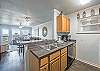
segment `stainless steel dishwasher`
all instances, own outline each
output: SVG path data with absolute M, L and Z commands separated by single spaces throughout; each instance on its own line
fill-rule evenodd
M 76 57 L 76 44 L 75 43 L 73 44 L 68 46 L 67 48 L 68 54 L 67 55 L 68 59 L 67 64 L 67 68 L 69 68 L 72 64 Z

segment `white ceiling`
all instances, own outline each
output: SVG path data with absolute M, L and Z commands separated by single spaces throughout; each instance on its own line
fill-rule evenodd
M 31 15 L 33 19 L 34 23 L 33 22 L 34 25 L 42 23 L 47 21 L 51 19 L 51 13 L 54 8 L 58 9 L 60 12 L 61 10 L 65 13 L 63 14 L 69 14 L 73 12 L 87 7 L 99 4 L 100 2 L 100 0 L 93 0 L 88 4 L 83 6 L 81 5 L 80 4 L 79 0 L 0 0 L 1 6 L 3 8 L 9 9 L 13 11 L 15 11 L 22 12 L 22 13 Z

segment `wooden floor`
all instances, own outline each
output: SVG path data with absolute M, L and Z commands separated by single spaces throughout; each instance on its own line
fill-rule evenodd
M 79 61 L 75 60 L 74 62 L 68 70 L 65 71 L 100 71 L 100 69 L 92 66 Z
M 0 71 L 24 71 L 24 63 L 23 56 L 20 56 L 18 53 L 18 51 L 15 51 L 11 52 L 2 54 L 2 57 L 0 61 Z M 75 61 L 68 70 L 65 71 L 100 71 L 100 69 L 94 67 L 87 64 L 83 63 L 79 61 Z
M 14 52 L 5 53 L 1 54 L 0 67 L 0 71 L 24 71 L 24 63 L 23 56 L 21 55 L 19 55 L 18 51 L 12 51 Z

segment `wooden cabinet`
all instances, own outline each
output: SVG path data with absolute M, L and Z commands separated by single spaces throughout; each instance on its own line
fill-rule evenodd
M 40 71 L 48 71 L 48 64 L 40 68 Z
M 61 48 L 61 54 L 66 53 L 67 52 L 67 48 L 63 48 L 62 50 Z
M 63 47 L 65 48 L 62 48 L 47 55 L 39 58 L 31 51 L 29 49 L 26 55 L 26 65 L 27 69 L 25 70 L 30 71 L 64 71 L 66 69 L 67 65 L 67 47 Z M 75 53 L 76 52 L 72 53 L 75 54 Z M 73 47 L 75 46 L 74 44 Z
M 26 55 L 26 68 L 27 66 L 26 70 L 29 71 L 48 71 L 48 57 L 45 57 L 41 59 L 38 59 L 32 52 L 28 51 L 28 53 Z
M 50 55 L 50 71 L 60 71 L 60 51 L 58 51 Z
M 67 66 L 67 48 L 63 48 L 62 50 L 61 48 L 61 71 L 64 71 Z
M 57 16 L 57 32 L 70 32 L 70 19 L 68 17 L 64 16 Z
M 40 67 L 44 66 L 44 65 L 48 64 L 48 57 L 46 57 L 40 60 Z
M 56 51 L 58 52 L 54 52 L 54 53 L 50 55 L 50 61 L 51 61 L 60 56 L 60 51 Z
M 57 16 L 57 32 L 62 32 L 62 16 Z
M 25 54 L 25 67 L 26 71 L 29 71 L 29 52 L 30 54 L 29 49 Z
M 30 51 L 29 54 L 29 71 L 39 71 L 39 61 L 37 57 L 34 56 L 36 55 L 33 55 Z
M 27 69 L 25 70 L 30 71 L 64 71 L 66 66 L 67 66 L 67 48 L 64 48 L 51 54 L 46 57 L 39 59 L 32 53 L 29 51 L 27 52 L 26 57 L 26 63 L 27 67 L 26 65 Z
M 64 71 L 67 66 L 67 53 L 65 51 L 65 53 L 61 55 L 61 71 Z
M 60 71 L 60 57 L 57 57 L 57 58 L 50 62 L 50 71 Z

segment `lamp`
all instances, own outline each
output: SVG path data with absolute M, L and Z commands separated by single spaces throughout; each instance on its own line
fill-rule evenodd
M 25 19 L 27 22 L 31 20 L 31 17 L 25 17 Z

